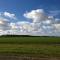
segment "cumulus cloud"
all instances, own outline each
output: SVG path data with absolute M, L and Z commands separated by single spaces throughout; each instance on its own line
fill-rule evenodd
M 10 23 L 11 28 L 15 30 L 16 29 L 17 31 L 17 29 L 22 32 L 28 32 L 32 30 L 32 27 L 30 22 L 23 22 L 25 21 L 22 22 L 21 21 L 14 23 Z
M 56 32 L 60 32 L 60 24 L 59 23 L 57 24 L 53 24 L 56 29 Z
M 3 14 L 4 16 L 12 19 L 16 19 L 16 18 L 15 14 L 10 13 L 8 12 L 4 12 Z
M 56 18 L 54 18 L 54 17 L 50 15 L 50 16 L 46 14 L 44 10 L 42 9 L 36 9 L 38 10 L 33 10 L 29 12 L 24 13 L 23 16 L 27 18 L 28 20 L 32 20 L 32 22 L 24 21 L 10 22 L 6 19 L 4 18 L 5 19 L 0 19 L 0 35 L 7 34 L 13 34 L 17 35 L 15 34 L 20 35 L 34 35 L 39 36 L 37 35 L 42 36 L 42 35 L 47 36 L 60 36 L 59 33 L 60 35 L 60 22 L 59 21 L 60 19 Z M 15 14 L 12 14 L 8 12 L 4 12 L 4 14 L 6 17 L 13 18 L 15 17 Z
M 9 21 L 6 19 L 0 19 L 0 34 L 5 34 L 3 32 L 10 29 L 9 25 Z
M 40 22 L 42 20 L 46 20 L 47 17 L 43 9 L 36 9 L 38 10 L 33 10 L 29 12 L 26 12 L 24 15 L 24 17 L 29 18 L 33 20 L 33 22 Z
M 58 24 L 58 21 L 60 20 L 58 20 L 51 15 L 49 17 L 49 13 L 47 16 L 44 10 L 42 9 L 36 9 L 38 10 L 33 10 L 29 12 L 24 13 L 24 17 L 28 18 L 32 20 L 33 20 L 32 25 L 33 23 L 32 28 L 34 28 L 33 32 L 39 32 L 41 35 L 41 33 L 47 35 L 45 34 L 49 35 L 53 35 L 56 34 L 57 31 L 60 31 L 59 26 L 60 28 L 60 24 Z M 51 10 L 51 12 L 52 12 L 52 11 Z M 56 10 L 56 12 L 57 12 L 57 11 Z M 57 24 L 56 25 L 56 23 L 57 23 Z

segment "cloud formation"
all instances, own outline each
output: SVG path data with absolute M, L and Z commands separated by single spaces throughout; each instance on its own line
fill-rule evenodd
M 3 18 L 8 19 L 6 18 L 16 20 L 17 19 L 15 14 L 13 13 L 11 13 L 6 11 L 4 12 L 0 12 L 0 18 Z
M 12 19 L 16 19 L 16 18 L 15 14 L 9 13 L 10 12 L 5 12 L 2 14 L 6 17 L 8 17 Z
M 43 9 L 36 9 L 38 10 L 33 10 L 29 12 L 24 13 L 23 16 L 27 18 L 28 20 L 32 20 L 32 22 L 23 21 L 11 22 L 10 22 L 6 19 L 5 18 L 1 19 L 0 20 L 0 35 L 7 34 L 11 34 L 24 35 L 34 35 L 39 36 L 37 35 L 43 36 L 41 35 L 48 36 L 60 36 L 60 23 L 58 23 L 60 19 L 56 18 L 54 18 L 51 14 L 49 17 L 48 13 L 47 15 Z M 9 12 L 4 12 L 4 16 L 6 16 L 10 18 L 14 18 L 15 16 L 15 14 L 7 13 Z
M 28 18 L 33 20 L 33 22 L 40 22 L 42 20 L 46 20 L 47 18 L 47 17 L 43 9 L 36 9 L 38 10 L 33 10 L 30 12 L 26 12 L 24 15 L 24 17 Z
M 24 15 L 24 17 L 28 18 L 32 20 L 33 20 L 32 24 L 33 22 L 35 27 L 32 28 L 36 29 L 37 33 L 38 31 L 41 33 L 43 33 L 49 35 L 51 34 L 52 35 L 56 34 L 59 30 L 60 32 L 59 26 L 60 28 L 60 22 L 58 25 L 58 20 L 51 15 L 49 16 L 50 15 L 46 15 L 45 11 L 42 9 L 36 9 L 38 10 L 33 10 L 29 12 L 26 12 Z M 57 23 L 57 24 L 56 25 L 56 23 Z M 38 28 L 38 26 L 39 26 L 39 27 Z M 41 31 L 39 31 L 39 30 L 40 30 Z

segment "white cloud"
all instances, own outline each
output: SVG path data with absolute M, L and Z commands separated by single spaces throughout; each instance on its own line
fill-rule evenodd
M 16 22 L 16 26 L 22 31 L 25 32 L 23 31 L 27 32 L 32 31 L 32 27 L 30 22 L 27 22 L 23 21 L 21 22 Z
M 57 33 L 55 32 L 59 30 L 60 31 L 59 27 L 60 27 L 60 25 L 58 26 L 54 26 L 54 24 L 58 23 L 58 19 L 57 21 L 56 18 L 55 19 L 52 15 L 48 16 L 50 15 L 46 15 L 45 11 L 42 9 L 36 9 L 38 10 L 33 10 L 29 12 L 26 12 L 24 15 L 24 17 L 28 18 L 33 20 L 32 28 L 34 28 L 33 32 L 37 32 L 47 35 L 45 34 L 49 35 L 53 35 Z M 56 12 L 57 12 L 57 11 L 56 10 Z
M 58 22 L 60 19 L 56 18 L 55 18 L 52 16 L 46 15 L 45 11 L 42 9 L 36 9 L 38 10 L 33 10 L 29 12 L 24 13 L 24 17 L 28 18 L 29 21 L 31 18 L 32 22 L 23 21 L 11 22 L 10 22 L 6 19 L 5 18 L 1 19 L 0 20 L 0 35 L 5 34 L 12 34 L 25 35 L 29 34 L 30 35 L 41 35 L 39 36 L 44 35 L 55 36 L 59 36 L 60 34 L 60 22 L 58 25 Z M 5 12 L 4 15 L 10 18 L 16 17 L 15 16 L 15 14 L 10 14 L 12 13 Z
M 43 9 L 36 9 L 38 10 L 33 10 L 30 12 L 26 12 L 24 15 L 24 17 L 29 18 L 33 20 L 33 22 L 40 22 L 42 20 L 46 20 L 47 17 Z
M 5 12 L 2 14 L 6 17 L 8 17 L 12 19 L 16 19 L 16 18 L 15 14 L 9 13 L 10 12 Z
M 60 24 L 53 24 L 56 29 L 56 32 L 60 32 Z
M 9 29 L 9 21 L 6 19 L 0 19 L 0 31 L 4 31 Z

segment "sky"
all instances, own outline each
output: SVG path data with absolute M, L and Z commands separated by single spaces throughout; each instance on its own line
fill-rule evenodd
M 28 34 L 29 35 L 44 36 L 47 36 L 45 35 L 50 36 L 60 36 L 60 0 L 0 0 L 0 35 L 9 34 L 13 34 L 17 35 L 15 34 L 22 35 L 23 34 L 24 35 Z

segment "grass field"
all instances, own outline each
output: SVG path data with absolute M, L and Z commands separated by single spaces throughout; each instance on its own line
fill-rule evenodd
M 14 37 L 16 36 L 1 36 L 0 39 L 0 44 L 4 43 L 5 44 L 60 44 L 60 37 L 36 37 L 30 36 L 32 37 L 27 36 L 29 37 L 25 36 L 20 36 L 22 37 L 18 36 Z
M 8 37 L 10 36 L 1 36 L 0 39 L 0 54 L 9 54 L 22 55 L 26 54 L 27 55 L 38 57 L 48 57 L 46 58 L 52 57 L 59 58 L 60 60 L 60 37 L 31 37 L 33 36 L 29 37 L 24 36 L 26 37 L 22 36 L 24 37 L 20 36 L 22 37 L 15 36 L 17 37 L 12 36 Z

